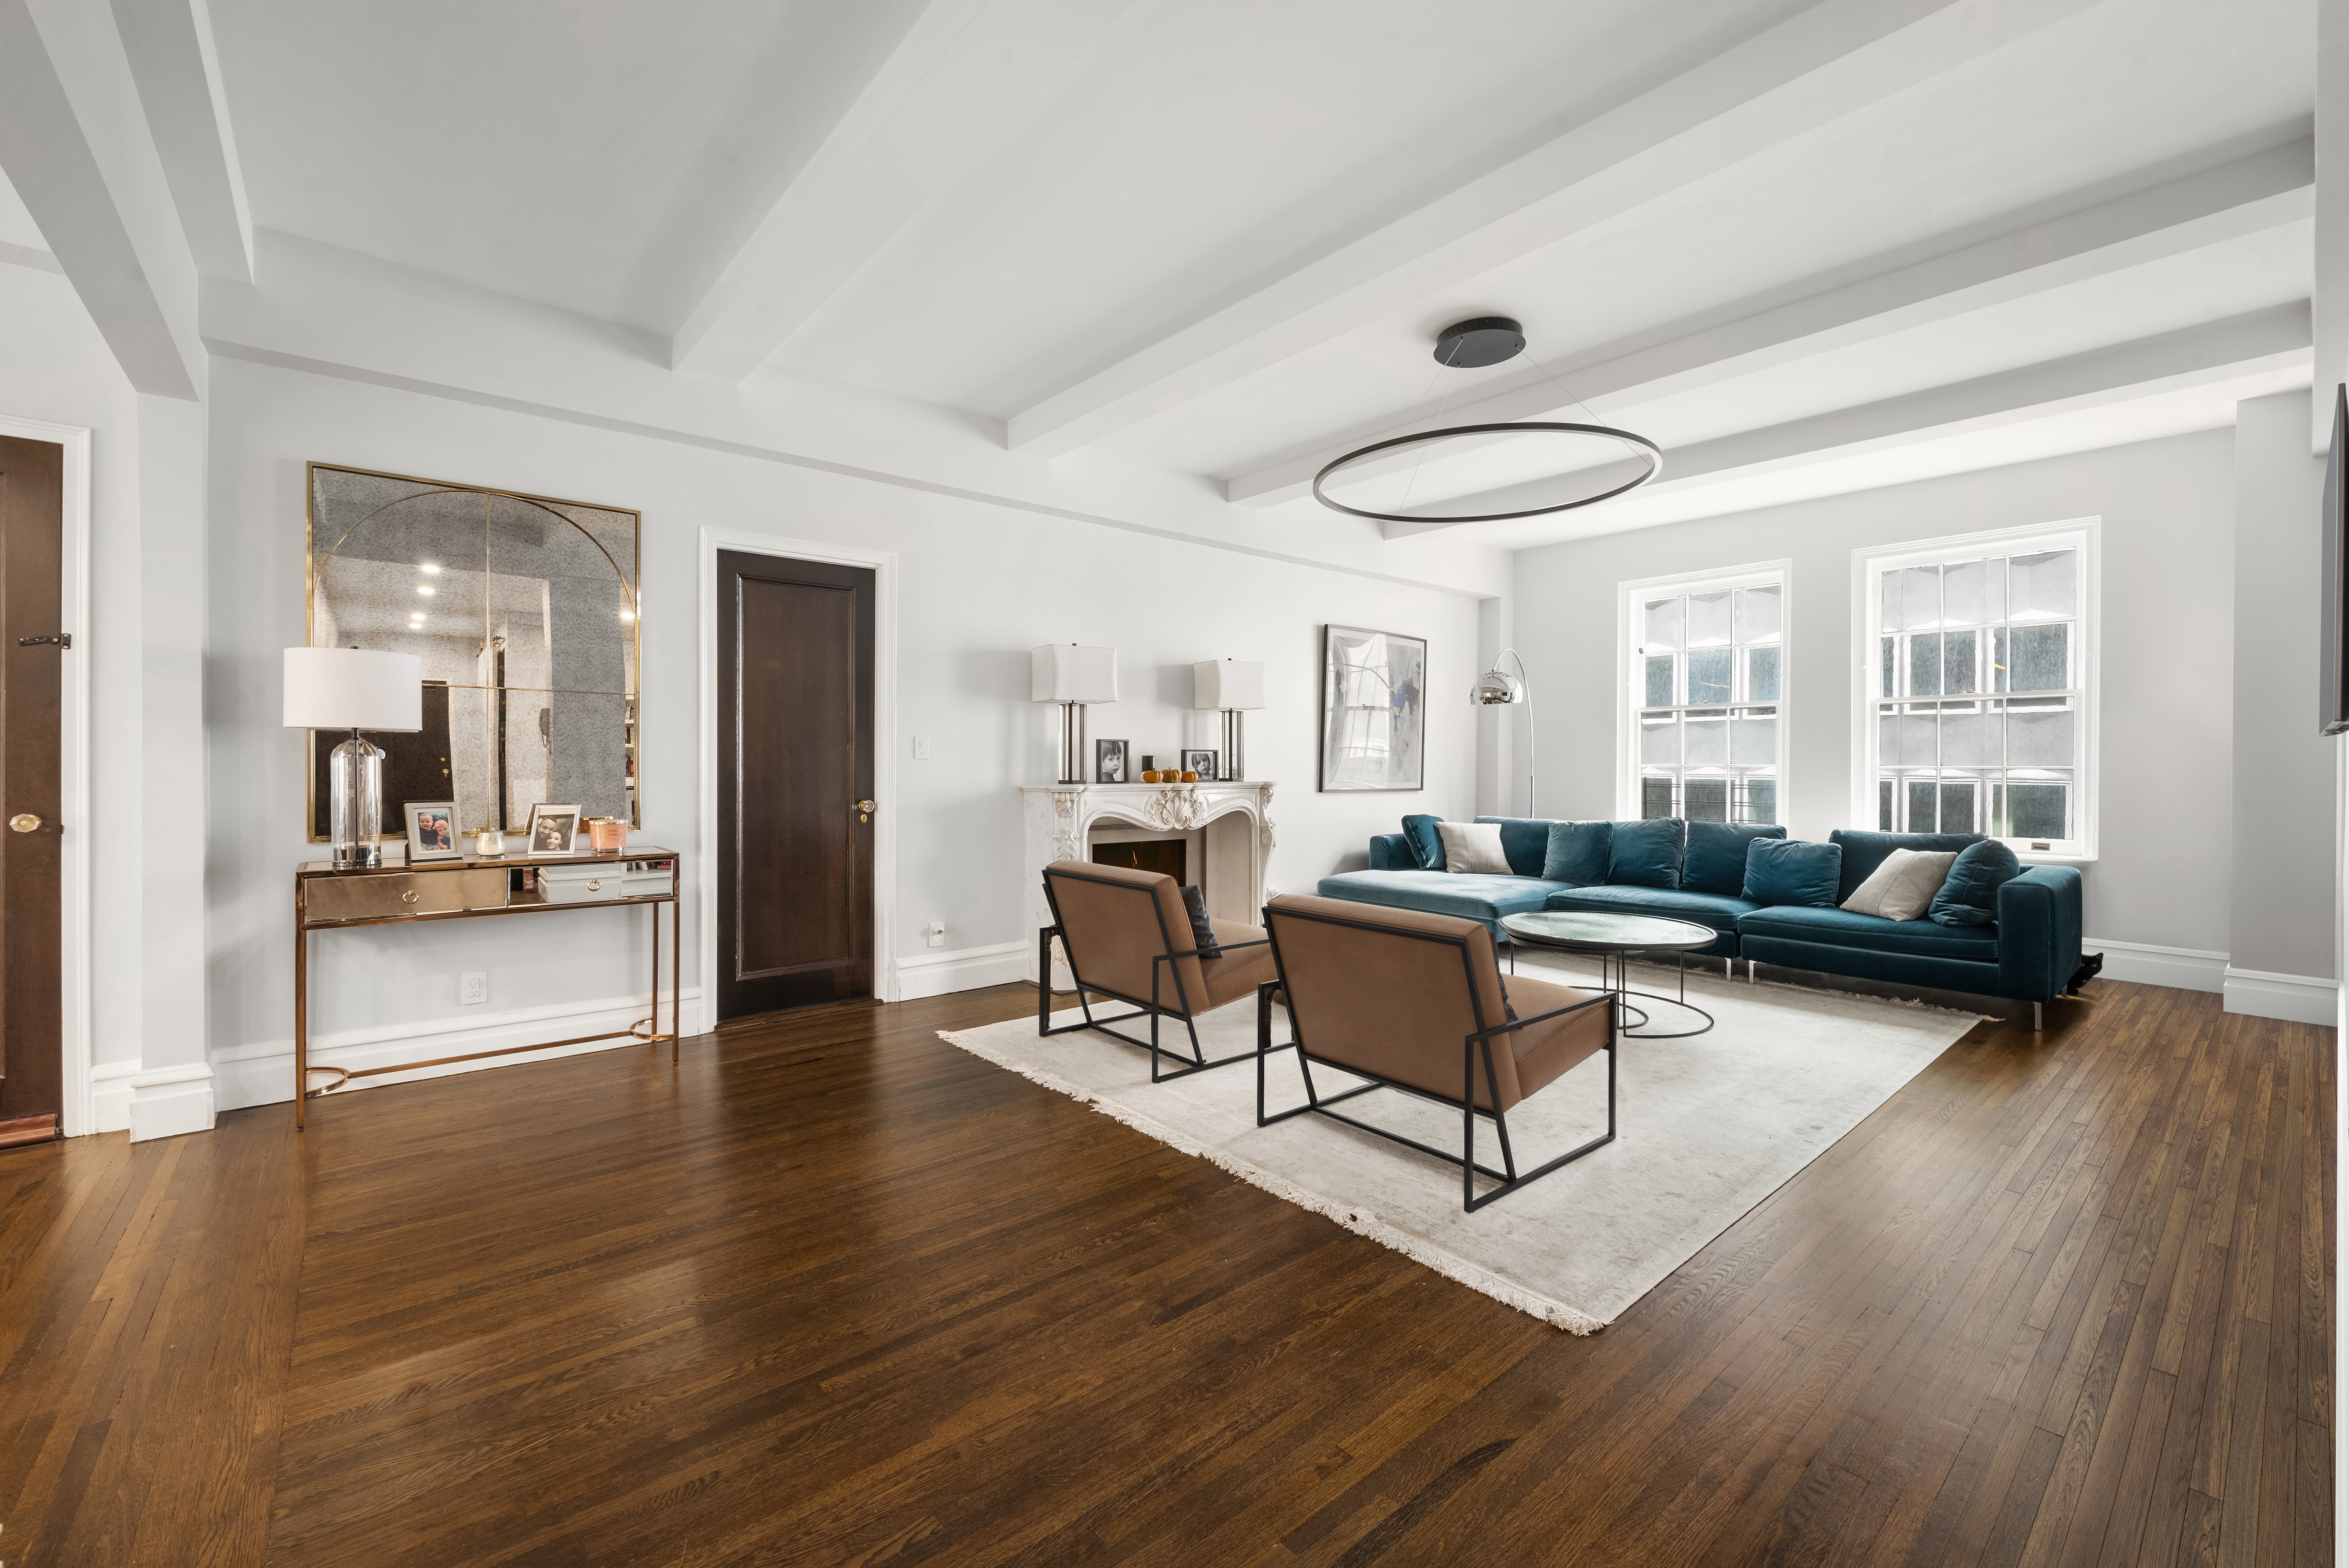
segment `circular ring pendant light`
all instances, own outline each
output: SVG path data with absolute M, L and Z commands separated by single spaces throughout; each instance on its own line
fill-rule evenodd
M 1448 427 L 1385 439 L 1347 452 L 1323 467 L 1314 477 L 1311 489 L 1316 500 L 1331 510 L 1372 521 L 1442 524 L 1505 521 L 1556 513 L 1598 504 L 1651 482 L 1662 472 L 1662 451 L 1654 441 L 1630 431 L 1595 423 L 1551 421 L 1515 421 Z M 1420 461 L 1441 443 L 1482 437 L 1526 435 L 1611 439 L 1630 448 L 1646 461 L 1645 469 L 1636 477 L 1596 493 L 1557 503 L 1467 516 L 1381 511 L 1350 505 L 1330 496 L 1324 484 L 1350 469 L 1380 456 L 1413 447 L 1423 448 Z M 1447 367 L 1472 368 L 1503 363 L 1523 350 L 1526 341 L 1520 325 L 1508 317 L 1476 317 L 1449 325 L 1439 335 L 1434 357 Z

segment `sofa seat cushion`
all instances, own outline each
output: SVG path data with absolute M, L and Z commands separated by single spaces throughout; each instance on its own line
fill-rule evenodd
M 1770 906 L 1744 916 L 1737 923 L 1741 936 L 1771 938 L 1884 953 L 1995 964 L 1998 956 L 1994 927 L 1951 927 L 1922 920 L 1901 922 L 1831 908 Z
M 1540 879 L 1505 875 L 1413 871 L 1365 871 L 1339 873 L 1320 880 L 1316 890 L 1320 896 L 1478 920 L 1495 931 L 1501 916 L 1542 909 L 1546 899 L 1567 885 Z
M 1542 908 L 1609 913 L 1652 915 L 1692 922 L 1725 934 L 1736 933 L 1741 918 L 1760 907 L 1741 898 L 1682 889 L 1662 889 L 1631 886 L 1589 886 L 1570 888 L 1548 896 Z

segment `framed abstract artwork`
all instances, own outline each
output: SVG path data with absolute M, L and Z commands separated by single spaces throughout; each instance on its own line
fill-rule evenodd
M 1424 789 L 1424 732 L 1427 644 L 1424 639 L 1387 632 L 1330 624 L 1324 626 L 1320 706 L 1321 736 L 1319 788 L 1323 793 Z

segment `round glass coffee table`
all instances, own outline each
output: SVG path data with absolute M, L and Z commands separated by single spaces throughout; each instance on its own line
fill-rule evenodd
M 1597 954 L 1601 962 L 1600 989 L 1616 995 L 1619 1032 L 1627 1038 L 1684 1038 L 1709 1031 L 1715 1022 L 1708 1012 L 1685 1000 L 1685 955 L 1689 951 L 1711 946 L 1721 934 L 1700 924 L 1663 917 L 1575 911 L 1543 911 L 1503 916 L 1500 923 L 1512 938 L 1511 972 L 1515 973 L 1514 943 Z M 1678 997 L 1629 991 L 1625 977 L 1626 956 L 1632 952 L 1673 950 L 1681 972 Z M 1704 1019 L 1701 1027 L 1670 1032 L 1648 1030 L 1649 1010 L 1629 1005 L 1630 996 L 1680 1007 Z M 1627 1025 L 1633 1013 L 1640 1016 L 1637 1026 Z M 1611 957 L 1614 985 L 1607 984 Z

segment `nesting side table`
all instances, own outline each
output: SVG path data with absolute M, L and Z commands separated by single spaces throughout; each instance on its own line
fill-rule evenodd
M 305 862 L 295 872 L 295 1052 L 296 1126 L 306 1124 L 306 1102 L 354 1078 L 614 1038 L 671 1043 L 673 1061 L 678 1050 L 681 960 L 677 853 L 669 850 L 640 845 L 616 851 L 464 858 L 340 872 L 326 861 Z M 584 1037 L 357 1069 L 311 1067 L 307 1061 L 308 957 L 313 935 L 327 931 L 388 924 L 524 914 L 550 910 L 649 906 L 652 924 L 650 1014 L 628 1028 Z M 522 874 L 552 867 L 610 866 L 610 876 L 590 876 L 562 902 L 548 901 L 542 879 Z M 670 930 L 670 1028 L 659 1031 L 660 910 L 668 907 Z M 668 872 L 666 892 L 628 892 L 628 867 L 636 862 L 664 862 Z M 336 1073 L 335 1080 L 313 1090 L 306 1080 L 312 1071 Z

